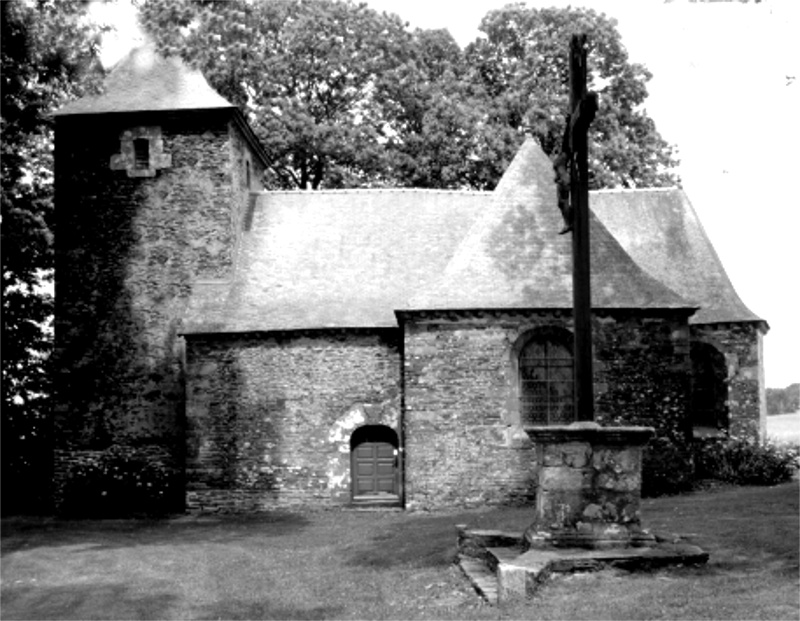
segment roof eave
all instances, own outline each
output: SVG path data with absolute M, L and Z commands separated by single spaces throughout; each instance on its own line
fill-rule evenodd
M 399 325 L 343 325 L 341 326 L 317 326 L 271 327 L 256 328 L 252 327 L 240 328 L 222 328 L 216 329 L 209 327 L 179 330 L 178 334 L 188 339 L 195 338 L 209 338 L 242 337 L 253 335 L 266 335 L 282 333 L 317 333 L 335 331 L 387 332 L 396 331 Z
M 766 320 L 759 318 L 753 319 L 726 319 L 702 321 L 698 321 L 692 322 L 692 325 L 709 325 L 707 326 L 730 324 L 754 324 L 759 331 L 764 335 L 768 333 L 770 329 L 769 323 Z
M 253 152 L 258 158 L 266 170 L 270 165 L 266 151 L 261 143 L 239 107 L 234 106 L 233 120 L 245 138 Z
M 533 307 L 529 306 L 477 307 L 457 307 L 436 307 L 395 309 L 394 313 L 400 320 L 400 316 L 420 313 L 487 312 L 532 311 L 536 312 L 545 311 L 554 311 L 573 312 L 573 307 L 567 306 Z M 700 310 L 700 306 L 690 306 L 678 305 L 676 306 L 592 306 L 591 312 L 603 311 L 642 312 L 682 312 L 689 316 Z
M 55 111 L 52 115 L 57 119 L 73 119 L 85 117 L 103 117 L 115 115 L 135 115 L 176 114 L 219 111 L 224 112 L 230 112 L 233 121 L 258 159 L 265 168 L 269 167 L 269 159 L 263 146 L 246 120 L 241 110 L 236 106 L 231 105 L 226 107 L 215 107 L 168 109 L 114 110 L 100 111 Z

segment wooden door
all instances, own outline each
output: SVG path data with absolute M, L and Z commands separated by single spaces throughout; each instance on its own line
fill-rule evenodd
M 353 460 L 354 486 L 353 493 L 354 497 L 389 495 L 398 495 L 397 476 L 397 451 L 393 444 L 383 441 L 373 441 L 367 440 L 356 445 L 353 450 Z

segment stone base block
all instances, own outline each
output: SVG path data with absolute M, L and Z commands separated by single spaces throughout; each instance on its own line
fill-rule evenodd
M 579 522 L 572 528 L 537 528 L 535 524 L 526 529 L 523 538 L 523 549 L 575 548 L 598 549 L 637 547 L 643 547 L 656 544 L 656 539 L 652 534 L 636 525 L 626 525 L 609 522 Z
M 698 547 L 684 542 L 670 543 L 662 542 L 651 547 L 639 548 L 616 548 L 605 550 L 583 550 L 579 549 L 547 550 L 530 550 L 513 559 L 507 559 L 499 562 L 496 574 L 498 579 L 498 601 L 500 602 L 532 596 L 551 573 L 564 573 L 580 571 L 594 571 L 609 567 L 616 567 L 628 570 L 641 570 L 670 565 L 699 565 L 707 562 L 708 554 Z M 491 550 L 491 554 L 496 554 L 496 550 Z
M 478 593 L 490 604 L 533 595 L 552 574 L 582 571 L 592 571 L 613 567 L 635 570 L 674 565 L 698 565 L 707 562 L 709 554 L 677 535 L 647 535 L 646 545 L 622 547 L 617 545 L 604 549 L 587 549 L 583 547 L 558 548 L 551 546 L 541 549 L 531 548 L 524 552 L 520 546 L 524 534 L 490 530 L 471 530 L 458 525 L 459 565 Z
M 624 427 L 602 427 L 596 423 L 584 422 L 565 426 L 533 427 L 525 429 L 536 446 L 538 481 L 535 519 L 526 540 L 531 544 L 548 541 L 559 547 L 578 545 L 589 547 L 605 547 L 613 542 L 626 546 L 632 541 L 641 540 L 639 509 L 641 481 L 641 461 L 642 449 L 654 432 L 652 428 Z

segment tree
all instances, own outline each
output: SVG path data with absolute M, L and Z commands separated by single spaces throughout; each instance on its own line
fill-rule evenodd
M 800 384 L 796 383 L 782 389 L 772 388 L 766 388 L 767 412 L 768 415 L 788 414 L 800 411 Z
M 488 106 L 489 101 L 481 84 L 471 81 L 471 71 L 462 51 L 447 30 L 416 30 L 413 35 L 413 60 L 397 70 L 390 80 L 382 80 L 376 97 L 381 106 L 387 135 L 385 145 L 388 175 L 397 185 L 428 188 L 459 188 L 492 189 L 518 146 L 516 133 L 508 127 L 495 127 L 487 132 Z
M 487 99 L 481 85 L 472 83 L 462 51 L 446 31 L 409 31 L 400 19 L 348 1 L 317 0 L 289 0 L 278 3 L 196 3 L 152 0 L 142 6 L 142 21 L 163 53 L 181 55 L 186 61 L 201 69 L 214 87 L 229 100 L 242 106 L 270 156 L 269 186 L 302 188 L 388 186 L 492 188 L 504 162 L 493 153 L 513 149 L 514 136 L 502 131 L 481 132 Z
M 676 184 L 674 150 L 661 137 L 643 107 L 647 94 L 646 84 L 652 77 L 644 66 L 629 62 L 614 20 L 592 10 L 583 8 L 545 9 L 526 8 L 523 4 L 513 4 L 486 14 L 479 29 L 487 35 L 467 47 L 466 55 L 491 98 L 491 108 L 496 116 L 490 123 L 505 125 L 534 136 L 551 157 L 560 149 L 569 97 L 569 44 L 572 34 L 587 32 L 590 48 L 588 53 L 589 89 L 599 93 L 600 109 L 590 129 L 590 187 L 650 187 Z
M 518 3 L 489 13 L 480 24 L 485 35 L 462 51 L 446 31 L 408 31 L 401 19 L 346 0 L 287 0 L 280 2 L 149 0 L 141 7 L 142 22 L 165 54 L 178 54 L 204 72 L 213 86 L 231 101 L 243 107 L 269 154 L 271 165 L 268 180 L 272 187 L 325 187 L 402 186 L 492 189 L 527 133 L 533 134 L 550 156 L 558 152 L 568 103 L 568 43 L 572 32 L 587 32 L 592 43 L 590 58 L 592 88 L 600 92 L 602 108 L 592 127 L 593 154 L 591 188 L 675 185 L 673 150 L 657 132 L 643 105 L 650 73 L 641 65 L 630 63 L 613 20 L 586 9 L 529 9 Z
M 310 188 L 363 185 L 366 180 L 380 178 L 382 157 L 380 144 L 382 120 L 375 102 L 376 84 L 386 79 L 409 58 L 411 37 L 397 16 L 377 13 L 363 5 L 327 0 L 247 3 L 239 1 L 198 4 L 188 1 L 152 0 L 142 6 L 142 21 L 162 52 L 177 54 L 203 71 L 213 86 L 233 103 L 241 105 L 265 147 L 270 161 L 269 180 L 272 186 Z
M 12 1 L 0 3 L 2 20 L 1 59 L 2 101 L 1 189 L 3 262 L 2 271 L 2 484 L 3 511 L 33 508 L 20 503 L 46 499 L 45 480 L 49 460 L 48 443 L 50 382 L 48 364 L 52 343 L 52 331 L 48 326 L 53 310 L 53 300 L 47 289 L 52 280 L 53 256 L 53 136 L 52 111 L 67 99 L 77 96 L 96 83 L 86 78 L 96 73 L 97 32 L 84 20 L 85 2 L 41 0 L 35 3 Z

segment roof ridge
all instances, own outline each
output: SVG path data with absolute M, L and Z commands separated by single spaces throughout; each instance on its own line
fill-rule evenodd
M 672 191 L 676 190 L 680 191 L 684 189 L 679 186 L 668 186 L 664 187 L 652 187 L 630 188 L 605 188 L 590 190 L 590 193 L 623 193 L 627 192 L 634 193 L 632 192 L 668 191 Z
M 259 195 L 298 194 L 304 193 L 311 195 L 325 194 L 378 193 L 435 193 L 444 194 L 485 195 L 493 195 L 493 191 L 480 190 L 441 189 L 435 188 L 355 188 L 304 190 L 298 188 L 289 190 L 262 190 L 258 192 L 252 192 L 252 194 Z

